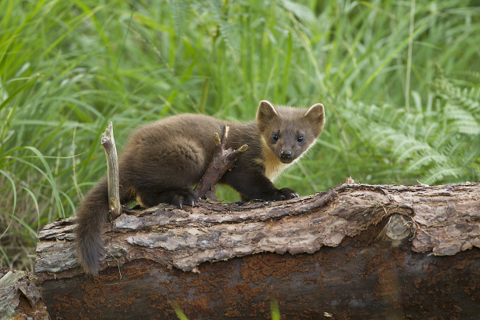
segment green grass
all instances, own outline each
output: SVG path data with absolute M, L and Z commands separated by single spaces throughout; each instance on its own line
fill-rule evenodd
M 106 172 L 105 159 L 99 139 L 108 122 L 114 122 L 117 147 L 121 150 L 128 135 L 135 127 L 177 113 L 198 112 L 222 118 L 244 121 L 253 119 L 259 101 L 263 98 L 278 104 L 306 107 L 320 101 L 326 106 L 327 124 L 318 144 L 297 166 L 283 175 L 276 184 L 296 189 L 302 196 L 328 189 L 342 182 L 348 176 L 365 183 L 439 184 L 479 180 L 480 170 L 480 58 L 480 1 L 449 0 L 441 1 L 317 1 L 205 1 L 181 0 L 166 2 L 126 1 L 27 1 L 3 0 L 0 6 L 0 264 L 33 271 L 37 235 L 43 225 L 58 218 L 73 215 L 83 196 Z M 220 189 L 219 198 L 230 201 L 238 199 L 232 190 Z

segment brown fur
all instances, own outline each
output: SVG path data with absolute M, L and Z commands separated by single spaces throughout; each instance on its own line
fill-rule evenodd
M 300 158 L 305 151 L 312 146 L 323 128 L 325 118 L 323 105 L 317 104 L 307 110 L 285 107 L 275 107 L 266 101 L 261 101 L 257 113 L 257 120 L 249 123 L 232 123 L 202 115 L 186 114 L 170 117 L 142 127 L 133 133 L 119 161 L 120 195 L 122 204 L 136 199 L 144 207 L 151 207 L 163 202 L 171 203 L 181 206 L 185 204 L 193 205 L 198 199 L 190 187 L 198 182 L 204 173 L 213 155 L 214 149 L 213 137 L 215 132 L 221 133 L 224 125 L 230 125 L 227 147 L 238 148 L 244 144 L 248 144 L 248 148 L 238 159 L 233 169 L 221 178 L 220 183 L 229 185 L 239 192 L 243 200 L 253 199 L 276 200 L 288 199 L 298 196 L 295 191 L 287 188 L 277 189 L 271 181 L 283 170 Z M 99 262 L 103 255 L 103 243 L 101 237 L 101 231 L 108 214 L 108 195 L 106 178 L 88 193 L 78 212 L 78 223 L 76 229 L 77 258 L 87 273 L 94 275 L 98 274 Z M 300 135 L 305 139 L 301 142 L 297 141 Z M 289 152 L 289 158 L 285 158 L 285 152 Z M 279 139 L 272 139 L 273 135 Z

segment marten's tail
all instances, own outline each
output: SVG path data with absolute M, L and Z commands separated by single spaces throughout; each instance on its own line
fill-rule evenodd
M 87 194 L 77 214 L 78 218 L 75 231 L 76 235 L 76 253 L 78 262 L 84 269 L 87 274 L 98 275 L 99 261 L 104 255 L 104 243 L 102 239 L 102 232 L 104 224 L 107 220 L 109 211 L 108 204 L 108 185 L 107 178 L 103 178 L 100 183 Z

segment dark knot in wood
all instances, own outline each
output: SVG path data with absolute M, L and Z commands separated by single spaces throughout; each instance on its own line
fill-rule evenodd
M 404 215 L 400 214 L 396 214 L 391 216 L 385 228 L 385 232 L 388 238 L 395 240 L 402 240 L 406 238 L 410 235 L 412 226 L 412 222 L 410 218 Z

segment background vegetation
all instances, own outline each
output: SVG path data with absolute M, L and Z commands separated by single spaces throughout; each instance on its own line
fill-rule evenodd
M 0 6 L 0 265 L 33 271 L 37 236 L 43 225 L 57 218 L 73 215 L 83 196 L 106 171 L 104 154 L 98 139 L 109 121 L 114 122 L 117 145 L 120 150 L 132 129 L 142 124 L 181 112 L 198 112 L 226 119 L 253 120 L 259 100 L 266 99 L 278 104 L 306 107 L 320 101 L 326 106 L 327 124 L 318 144 L 300 163 L 277 181 L 280 186 L 292 188 L 305 195 L 331 188 L 350 176 L 363 183 L 378 184 L 440 184 L 480 180 L 480 1 L 450 0 L 383 1 L 315 0 L 291 1 L 287 0 L 241 1 L 216 0 L 122 1 L 2 0 Z M 222 188 L 220 198 L 230 201 L 237 199 L 235 192 Z

